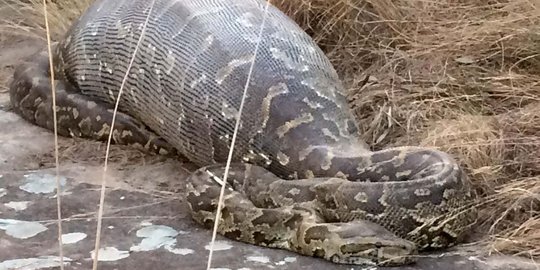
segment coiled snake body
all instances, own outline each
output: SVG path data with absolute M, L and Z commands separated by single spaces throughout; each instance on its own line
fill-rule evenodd
M 241 118 L 228 184 L 218 232 L 229 238 L 263 246 L 280 248 L 341 263 L 359 264 L 398 265 L 415 261 L 411 256 L 423 249 L 446 247 L 460 241 L 474 222 L 476 212 L 464 208 L 473 197 L 465 175 L 454 159 L 440 151 L 417 147 L 402 147 L 373 152 L 359 139 L 355 122 L 346 100 L 344 88 L 330 62 L 307 34 L 289 18 L 272 5 L 265 15 L 263 0 L 210 0 L 188 1 L 156 0 L 154 4 L 146 0 L 105 1 L 97 0 L 73 25 L 64 38 L 55 46 L 54 55 L 57 95 L 58 130 L 61 135 L 106 140 L 111 128 L 112 113 L 119 90 L 123 89 L 113 133 L 114 143 L 139 144 L 153 151 L 175 153 L 184 156 L 200 167 L 187 180 L 187 199 L 194 220 L 209 228 L 213 225 L 220 187 L 213 178 L 222 178 L 236 119 Z M 53 129 L 47 53 L 44 51 L 31 57 L 16 69 L 10 89 L 12 108 L 25 119 L 48 129 Z M 251 64 L 255 60 L 242 115 L 238 111 Z

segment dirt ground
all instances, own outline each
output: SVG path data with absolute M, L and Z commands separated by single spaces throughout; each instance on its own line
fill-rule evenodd
M 211 233 L 195 224 L 188 215 L 183 195 L 183 182 L 193 166 L 176 159 L 150 156 L 132 149 L 113 147 L 112 158 L 107 175 L 107 192 L 100 257 L 100 269 L 205 269 Z M 43 41 L 29 39 L 1 40 L 0 49 L 0 269 L 57 269 L 59 264 L 57 238 L 54 157 L 53 133 L 29 124 L 10 111 L 7 84 L 14 66 L 20 58 L 38 50 Z M 62 204 L 64 255 L 67 269 L 90 269 L 96 229 L 95 213 L 98 209 L 99 191 L 105 146 L 99 143 L 60 137 L 61 153 L 60 173 L 63 186 Z M 320 259 L 301 256 L 285 251 L 258 247 L 231 241 L 219 236 L 213 261 L 213 269 L 364 269 L 357 267 L 331 264 Z M 527 260 L 501 256 L 479 257 L 466 255 L 468 247 L 461 247 L 442 254 L 426 254 L 414 265 L 393 269 L 536 269 L 540 268 Z

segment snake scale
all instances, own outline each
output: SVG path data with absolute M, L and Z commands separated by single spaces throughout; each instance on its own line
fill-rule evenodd
M 97 0 L 83 14 L 53 49 L 58 119 L 58 131 L 61 135 L 103 140 L 112 132 L 114 143 L 142 146 L 151 151 L 184 156 L 199 167 L 187 180 L 187 200 L 193 219 L 207 228 L 213 227 L 220 187 L 215 180 L 222 179 L 236 120 L 241 118 L 218 232 L 228 238 L 267 247 L 279 248 L 344 264 L 375 265 L 398 265 L 411 263 L 418 251 L 451 246 L 462 240 L 477 218 L 474 208 L 466 207 L 474 198 L 468 179 L 456 161 L 448 153 L 421 147 L 398 147 L 373 152 L 359 137 L 358 128 L 346 99 L 346 92 L 329 60 L 311 38 L 292 20 L 271 4 L 265 12 L 265 0 L 119 0 L 115 1 Z M 10 87 L 12 109 L 26 120 L 52 130 L 52 106 L 48 56 L 45 50 L 30 57 L 16 68 Z M 119 89 L 123 90 L 113 131 L 110 126 Z M 242 115 L 239 108 L 251 65 L 254 61 Z

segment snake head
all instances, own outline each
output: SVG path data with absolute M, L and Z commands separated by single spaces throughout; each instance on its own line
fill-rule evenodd
M 361 265 L 386 266 L 397 266 L 410 264 L 416 261 L 417 249 L 413 243 L 396 237 L 392 239 L 377 236 L 375 237 L 357 237 L 352 241 L 340 245 L 338 251 L 328 259 L 335 263 Z
M 306 252 L 310 248 L 310 255 L 323 258 L 332 262 L 342 264 L 349 264 L 369 266 L 391 266 L 406 265 L 415 262 L 418 251 L 417 246 L 413 243 L 409 241 L 398 237 L 383 227 L 372 222 L 363 220 L 357 220 L 345 223 L 320 223 L 309 226 L 303 230 L 303 248 Z

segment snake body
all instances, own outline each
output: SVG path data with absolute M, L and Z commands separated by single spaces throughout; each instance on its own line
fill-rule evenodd
M 209 229 L 213 226 L 220 189 L 215 180 L 223 178 L 236 120 L 240 120 L 218 232 L 229 238 L 262 246 L 286 249 L 305 255 L 320 257 L 338 263 L 384 265 L 410 264 L 419 250 L 451 246 L 460 241 L 474 222 L 477 213 L 467 206 L 474 199 L 466 175 L 451 155 L 437 150 L 418 147 L 399 147 L 373 152 L 360 140 L 354 118 L 346 99 L 346 92 L 329 60 L 308 35 L 288 17 L 271 4 L 266 12 L 264 0 L 202 0 L 194 1 L 154 0 L 98 0 L 86 10 L 53 49 L 59 134 L 103 140 L 112 132 L 115 143 L 141 145 L 152 151 L 173 153 L 184 156 L 199 167 L 186 181 L 187 199 L 193 219 Z M 41 51 L 16 68 L 10 88 L 12 108 L 26 120 L 53 130 L 47 51 Z M 121 88 L 122 93 L 114 128 L 111 132 L 114 105 Z M 239 110 L 245 86 L 247 93 L 241 116 Z

